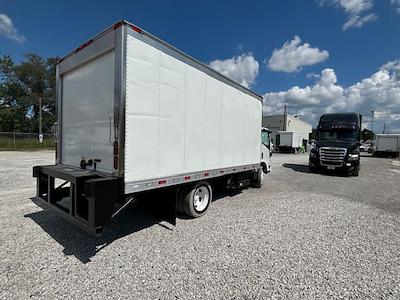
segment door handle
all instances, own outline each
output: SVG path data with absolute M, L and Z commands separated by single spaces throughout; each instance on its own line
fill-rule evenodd
M 113 143 L 112 139 L 112 135 L 113 121 L 113 114 L 110 114 L 109 117 L 109 142 L 112 143 Z

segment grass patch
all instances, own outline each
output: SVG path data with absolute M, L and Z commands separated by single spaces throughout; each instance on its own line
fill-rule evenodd
M 0 151 L 21 151 L 36 150 L 55 149 L 55 144 L 54 140 L 50 138 L 48 139 L 44 139 L 42 144 L 39 143 L 37 138 L 17 138 L 15 141 L 15 145 L 13 138 L 4 137 L 0 137 Z

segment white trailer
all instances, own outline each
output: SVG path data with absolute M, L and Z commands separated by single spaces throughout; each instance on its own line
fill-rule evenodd
M 386 155 L 398 157 L 399 156 L 400 150 L 400 134 L 376 134 L 373 143 L 373 155 L 376 156 Z
M 175 222 L 175 203 L 179 211 L 193 217 L 204 214 L 212 199 L 212 192 L 214 184 L 227 184 L 231 187 L 261 186 L 262 170 L 268 158 L 261 160 L 262 97 L 219 73 L 131 23 L 122 21 L 113 25 L 60 60 L 57 66 L 57 93 L 58 133 L 56 165 L 34 167 L 34 175 L 37 179 L 37 199 L 91 233 L 99 234 L 106 223 L 134 200 L 137 193 L 171 186 L 178 198 L 166 197 L 165 202 L 171 201 L 173 209 L 169 209 Z M 65 185 L 55 186 L 55 178 L 64 179 Z
M 277 147 L 279 152 L 297 152 L 302 148 L 303 144 L 303 137 L 301 133 L 295 132 L 278 131 L 276 139 L 277 139 Z

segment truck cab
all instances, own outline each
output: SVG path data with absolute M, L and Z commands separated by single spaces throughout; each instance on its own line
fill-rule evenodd
M 270 136 L 271 131 L 267 128 L 263 127 L 261 130 L 261 139 L 262 143 L 261 148 L 261 163 L 263 171 L 263 173 L 268 173 L 271 171 L 270 160 L 270 159 L 272 155 L 272 146 Z
M 309 169 L 312 171 L 327 170 L 341 170 L 349 173 L 354 176 L 358 176 L 360 167 L 360 139 L 361 115 L 354 113 L 337 113 L 333 114 L 325 114 L 321 116 L 317 129 L 316 139 L 310 152 L 309 163 Z

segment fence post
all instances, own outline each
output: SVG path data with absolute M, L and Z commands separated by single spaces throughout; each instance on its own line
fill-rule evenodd
M 13 132 L 13 141 L 14 149 L 16 146 L 16 139 L 15 132 Z

